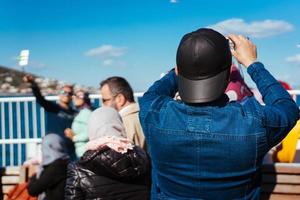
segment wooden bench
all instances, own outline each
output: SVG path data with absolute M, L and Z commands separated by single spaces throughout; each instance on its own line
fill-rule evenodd
M 27 181 L 28 177 L 28 168 L 18 167 L 7 167 L 5 168 L 0 168 L 0 176 L 1 180 L 0 185 L 1 185 L 0 190 L 0 199 L 3 199 L 10 189 L 14 187 L 16 184 L 21 183 Z
M 262 190 L 261 199 L 264 200 L 300 200 L 300 163 L 277 163 L 275 164 L 269 164 L 263 165 L 262 170 Z M 7 194 L 8 191 L 17 184 L 23 182 L 28 181 L 28 177 L 37 169 L 31 169 L 20 167 L 9 167 L 0 169 L 1 173 L 1 180 L 0 199 Z
M 261 199 L 264 200 L 268 199 L 273 200 L 300 200 L 300 163 L 277 163 L 275 164 L 268 164 L 263 166 L 262 171 L 263 175 L 262 176 L 262 190 Z

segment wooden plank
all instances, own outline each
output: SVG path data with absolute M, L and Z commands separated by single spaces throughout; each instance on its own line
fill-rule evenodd
M 1 190 L 3 191 L 1 191 L 4 196 L 14 187 L 15 187 L 15 185 L 19 183 L 20 171 L 20 167 L 6 167 L 1 169 L 1 173 L 0 175 L 1 179 L 0 186 L 2 187 Z M 2 198 L 1 196 L 0 200 Z
M 3 193 L 3 194 L 7 194 L 15 185 L 4 185 L 3 187 L 2 185 Z
M 294 195 L 278 194 L 270 194 L 272 195 L 266 194 L 261 194 L 261 198 L 259 199 L 264 200 L 298 200 L 300 199 L 300 195 Z
M 2 176 L 9 175 L 19 175 L 20 173 L 20 167 L 5 167 L 7 168 L 3 169 L 2 174 Z
M 21 167 L 20 170 L 19 183 L 22 183 L 28 181 L 27 178 L 28 180 L 27 176 L 28 178 L 28 167 Z
M 19 176 L 3 176 L 1 179 L 2 183 L 1 181 L 2 185 L 13 184 L 18 184 L 19 182 Z
M 276 163 L 274 164 L 266 164 L 262 166 L 262 172 L 265 173 L 277 173 L 294 174 L 300 174 L 300 163 Z
M 267 193 L 274 193 L 291 194 L 300 194 L 300 185 L 296 185 L 280 184 L 275 184 L 277 185 L 271 184 L 263 184 L 262 187 L 262 192 Z
M 262 176 L 262 180 L 263 184 L 266 183 L 278 183 L 295 184 L 300 184 L 300 175 L 280 174 L 263 174 Z

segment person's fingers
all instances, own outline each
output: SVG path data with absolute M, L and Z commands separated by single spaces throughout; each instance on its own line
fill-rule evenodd
M 250 41 L 248 37 L 244 37 L 243 35 L 242 41 L 246 44 L 251 45 L 253 45 L 253 42 L 251 40 Z
M 236 59 L 237 57 L 238 56 L 236 51 L 235 50 L 231 50 L 231 53 Z
M 23 81 L 26 82 L 33 82 L 34 80 L 34 78 L 30 75 L 26 75 L 23 77 Z
M 229 37 L 228 38 L 234 42 L 235 44 L 238 43 L 239 39 L 239 37 L 237 35 L 231 34 L 227 36 Z
M 241 40 L 245 40 L 246 38 L 242 35 L 238 35 L 239 39 Z
M 126 143 L 131 143 L 129 142 L 131 141 L 126 138 L 123 138 L 119 140 Z

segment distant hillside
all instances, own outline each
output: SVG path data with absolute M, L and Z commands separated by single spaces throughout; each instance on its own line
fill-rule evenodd
M 25 74 L 21 71 L 14 69 L 2 66 L 0 66 L 0 95 L 19 95 L 30 94 L 31 90 L 28 86 L 28 84 L 24 83 L 23 80 L 22 80 Z M 36 81 L 39 85 L 43 94 L 46 95 L 53 95 L 58 94 L 63 85 L 66 84 L 65 82 L 38 76 L 33 74 L 27 73 L 26 74 L 32 75 L 35 79 Z M 80 88 L 90 92 L 91 93 L 96 93 L 97 89 L 92 87 L 88 87 L 80 85 L 74 84 L 75 89 L 79 89 Z
M 13 69 L 1 66 L 0 67 L 0 83 L 1 85 L 5 83 L 7 79 L 10 84 L 14 86 L 20 86 L 22 83 L 22 78 L 24 75 L 24 73 L 20 71 Z M 10 81 L 8 77 L 10 77 L 12 78 L 11 81 Z M 32 74 L 31 75 L 35 77 L 37 77 Z

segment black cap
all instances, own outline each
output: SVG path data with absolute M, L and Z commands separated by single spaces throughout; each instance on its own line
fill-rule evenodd
M 202 28 L 198 30 L 187 34 L 182 39 L 178 47 L 176 60 L 178 71 L 178 83 L 179 95 L 184 102 L 191 103 L 203 103 L 215 100 L 223 94 L 227 86 L 230 69 L 232 62 L 232 58 L 228 41 L 223 35 L 211 29 Z

